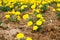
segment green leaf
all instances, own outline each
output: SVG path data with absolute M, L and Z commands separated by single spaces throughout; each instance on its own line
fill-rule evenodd
M 57 13 L 58 19 L 60 19 L 60 12 Z
M 23 38 L 21 39 L 19 40 L 27 40 Z
M 6 12 L 7 11 L 11 11 L 12 9 L 11 8 L 7 6 L 3 6 L 1 10 Z
M 2 22 L 0 19 L 0 24 L 1 26 Z
M 43 29 L 42 28 L 40 25 L 39 28 L 38 27 L 37 32 L 38 32 Z
M 28 21 L 33 21 L 33 18 L 29 18 Z
M 44 4 L 42 8 L 40 9 L 44 11 L 43 12 L 47 11 L 47 4 Z

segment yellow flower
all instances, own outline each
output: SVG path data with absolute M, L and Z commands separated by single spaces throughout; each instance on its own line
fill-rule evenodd
M 19 22 L 21 18 L 19 17 L 21 16 L 17 16 L 17 19 Z
M 40 11 L 39 9 L 35 9 L 35 10 L 38 14 Z
M 14 8 L 11 12 L 11 14 L 15 14 L 15 11 Z
M 4 6 L 10 6 L 11 4 L 12 3 L 8 3 Z
M 14 5 L 11 5 L 8 7 L 13 8 Z
M 60 7 L 60 3 L 57 3 L 57 7 Z
M 51 3 L 53 1 L 51 0 L 45 0 L 48 2 L 46 3 Z
M 60 8 L 55 9 L 58 11 L 60 11 Z
M 21 9 L 24 9 L 26 7 L 22 6 L 21 5 Z
M 5 14 L 11 14 L 11 12 L 9 11 Z
M 43 5 L 41 4 L 39 5 L 40 9 Z
M 47 4 L 47 2 L 46 1 L 42 1 L 42 4 Z
M 36 7 L 35 3 L 34 5 L 31 6 L 32 9 L 35 9 Z
M 16 35 L 17 36 L 15 37 L 19 39 L 24 38 L 24 34 L 22 33 L 20 33 Z
M 47 8 L 50 8 L 49 4 L 48 6 L 47 4 Z
M 6 18 L 10 18 L 10 15 L 5 15 Z
M 42 14 L 37 14 L 36 16 L 37 18 L 41 18 L 42 16 Z
M 15 12 L 15 15 L 20 15 L 20 12 L 16 11 L 18 12 Z
M 52 10 L 52 11 L 56 11 L 54 7 Z
M 2 6 L 2 1 L 0 1 L 0 6 Z
M 26 40 L 32 40 L 32 38 L 28 37 L 27 36 Z
M 44 22 L 47 20 L 43 19 L 43 23 Z
M 22 4 L 21 9 L 25 9 L 23 8 L 27 7 L 27 5 L 23 5 Z
M 60 0 L 53 0 L 56 2 L 60 2 Z
M 42 21 L 41 20 L 37 20 L 39 21 L 36 21 L 36 25 L 42 25 Z
M 25 19 L 25 20 L 29 18 L 29 16 L 30 15 L 27 14 L 23 15 L 23 19 Z
M 38 28 L 38 26 L 33 26 L 33 30 L 37 30 Z
M 1 4 L 0 4 L 1 7 L 3 5 Z
M 45 20 L 42 16 L 40 20 L 44 22 L 45 22 Z
M 29 26 L 33 25 L 33 23 L 34 22 L 30 21 L 26 24 Z

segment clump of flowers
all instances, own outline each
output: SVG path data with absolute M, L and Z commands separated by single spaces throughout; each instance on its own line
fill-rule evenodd
M 10 13 L 9 10 L 5 16 L 7 19 L 13 22 L 17 22 L 21 20 L 20 13 L 21 12 L 17 11 L 15 12 L 13 9 Z
M 30 37 L 26 37 L 26 39 L 23 33 L 18 33 L 16 36 L 17 39 L 24 40 L 32 40 L 32 38 Z
M 27 22 L 27 25 L 28 27 L 32 27 L 32 29 L 33 31 L 40 31 L 42 27 L 43 24 L 44 24 L 45 21 L 45 19 L 44 19 L 43 14 L 44 12 L 48 10 L 48 8 L 50 7 L 49 5 L 50 5 L 54 3 L 56 4 L 56 8 L 53 8 L 52 11 L 55 12 L 56 10 L 59 11 L 57 12 L 57 16 L 59 17 L 60 20 L 60 0 L 10 0 L 10 1 L 9 0 L 0 0 L 0 11 L 6 11 L 7 13 L 6 13 L 5 18 L 13 22 L 19 22 L 21 20 L 21 18 L 23 18 L 23 20 L 27 20 L 28 22 Z M 19 33 L 16 36 L 16 38 L 21 40 L 32 40 L 32 38 L 29 37 L 25 38 L 23 33 Z M 24 13 L 24 15 L 23 16 L 21 15 L 22 12 L 25 12 L 29 10 L 29 11 L 32 10 L 32 11 L 29 13 L 28 14 Z M 32 15 L 33 17 L 30 18 L 30 15 Z M 3 22 L 0 22 L 0 24 Z M 22 16 L 22 17 L 21 16 Z
M 32 26 L 32 29 L 36 31 L 37 30 L 42 26 L 45 21 L 44 17 L 41 15 L 46 11 L 46 9 L 47 11 L 50 6 L 48 5 L 55 3 L 57 4 L 57 9 L 53 8 L 52 12 L 53 11 L 57 11 L 55 10 L 60 11 L 60 5 L 59 7 L 60 3 L 59 4 L 60 1 L 59 0 L 55 1 L 57 0 L 31 0 L 33 1 L 29 0 L 9 0 L 11 1 L 5 0 L 0 0 L 0 6 L 4 9 L 2 10 L 9 11 L 11 12 L 8 12 L 8 15 L 7 13 L 5 17 L 11 21 L 12 21 L 16 22 L 21 20 L 20 13 L 27 11 L 30 9 L 33 11 L 30 13 L 30 15 L 25 13 L 22 17 L 24 21 L 25 20 L 30 19 L 29 16 L 32 15 L 36 16 L 35 17 L 35 20 L 33 17 L 32 20 L 29 20 L 27 24 L 29 27 Z M 1 9 L 1 8 L 0 7 L 0 9 Z
M 35 15 L 35 19 L 31 18 L 32 20 L 29 19 L 27 23 L 28 26 L 33 28 L 32 29 L 32 30 L 37 31 L 40 27 L 41 29 L 41 27 L 45 21 L 45 20 L 42 15 L 41 13 L 37 13 L 36 15 L 34 14 L 32 15 Z
M 31 0 L 33 1 L 29 0 L 9 0 L 11 1 L 5 0 L 0 0 L 0 7 L 1 11 L 11 11 L 13 9 L 20 11 L 21 12 L 28 10 L 30 8 L 34 10 L 34 9 L 39 7 L 40 9 L 42 7 L 43 10 L 46 10 L 46 7 L 44 6 L 43 8 L 43 5 L 49 4 L 48 5 L 55 2 L 59 2 L 59 0 L 55 1 L 57 0 Z M 16 8 L 17 6 L 17 9 Z M 36 11 L 37 11 L 37 10 L 36 9 Z M 39 12 L 39 11 L 38 10 L 38 12 Z
M 60 3 L 58 2 L 57 1 L 57 6 L 56 10 L 59 11 L 60 11 Z

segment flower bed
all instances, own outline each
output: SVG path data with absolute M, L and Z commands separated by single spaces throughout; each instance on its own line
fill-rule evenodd
M 0 39 L 3 40 L 54 40 L 52 39 L 56 40 L 60 40 L 60 37 L 59 39 L 60 36 L 58 36 L 56 35 L 60 35 L 59 33 L 60 27 L 59 28 L 60 24 L 60 8 L 59 4 L 60 6 L 60 1 L 59 0 L 55 1 L 57 0 L 31 0 L 33 1 L 29 0 L 9 0 L 11 1 L 5 0 L 0 0 L 0 31 L 2 31 L 2 33 L 0 35 Z

